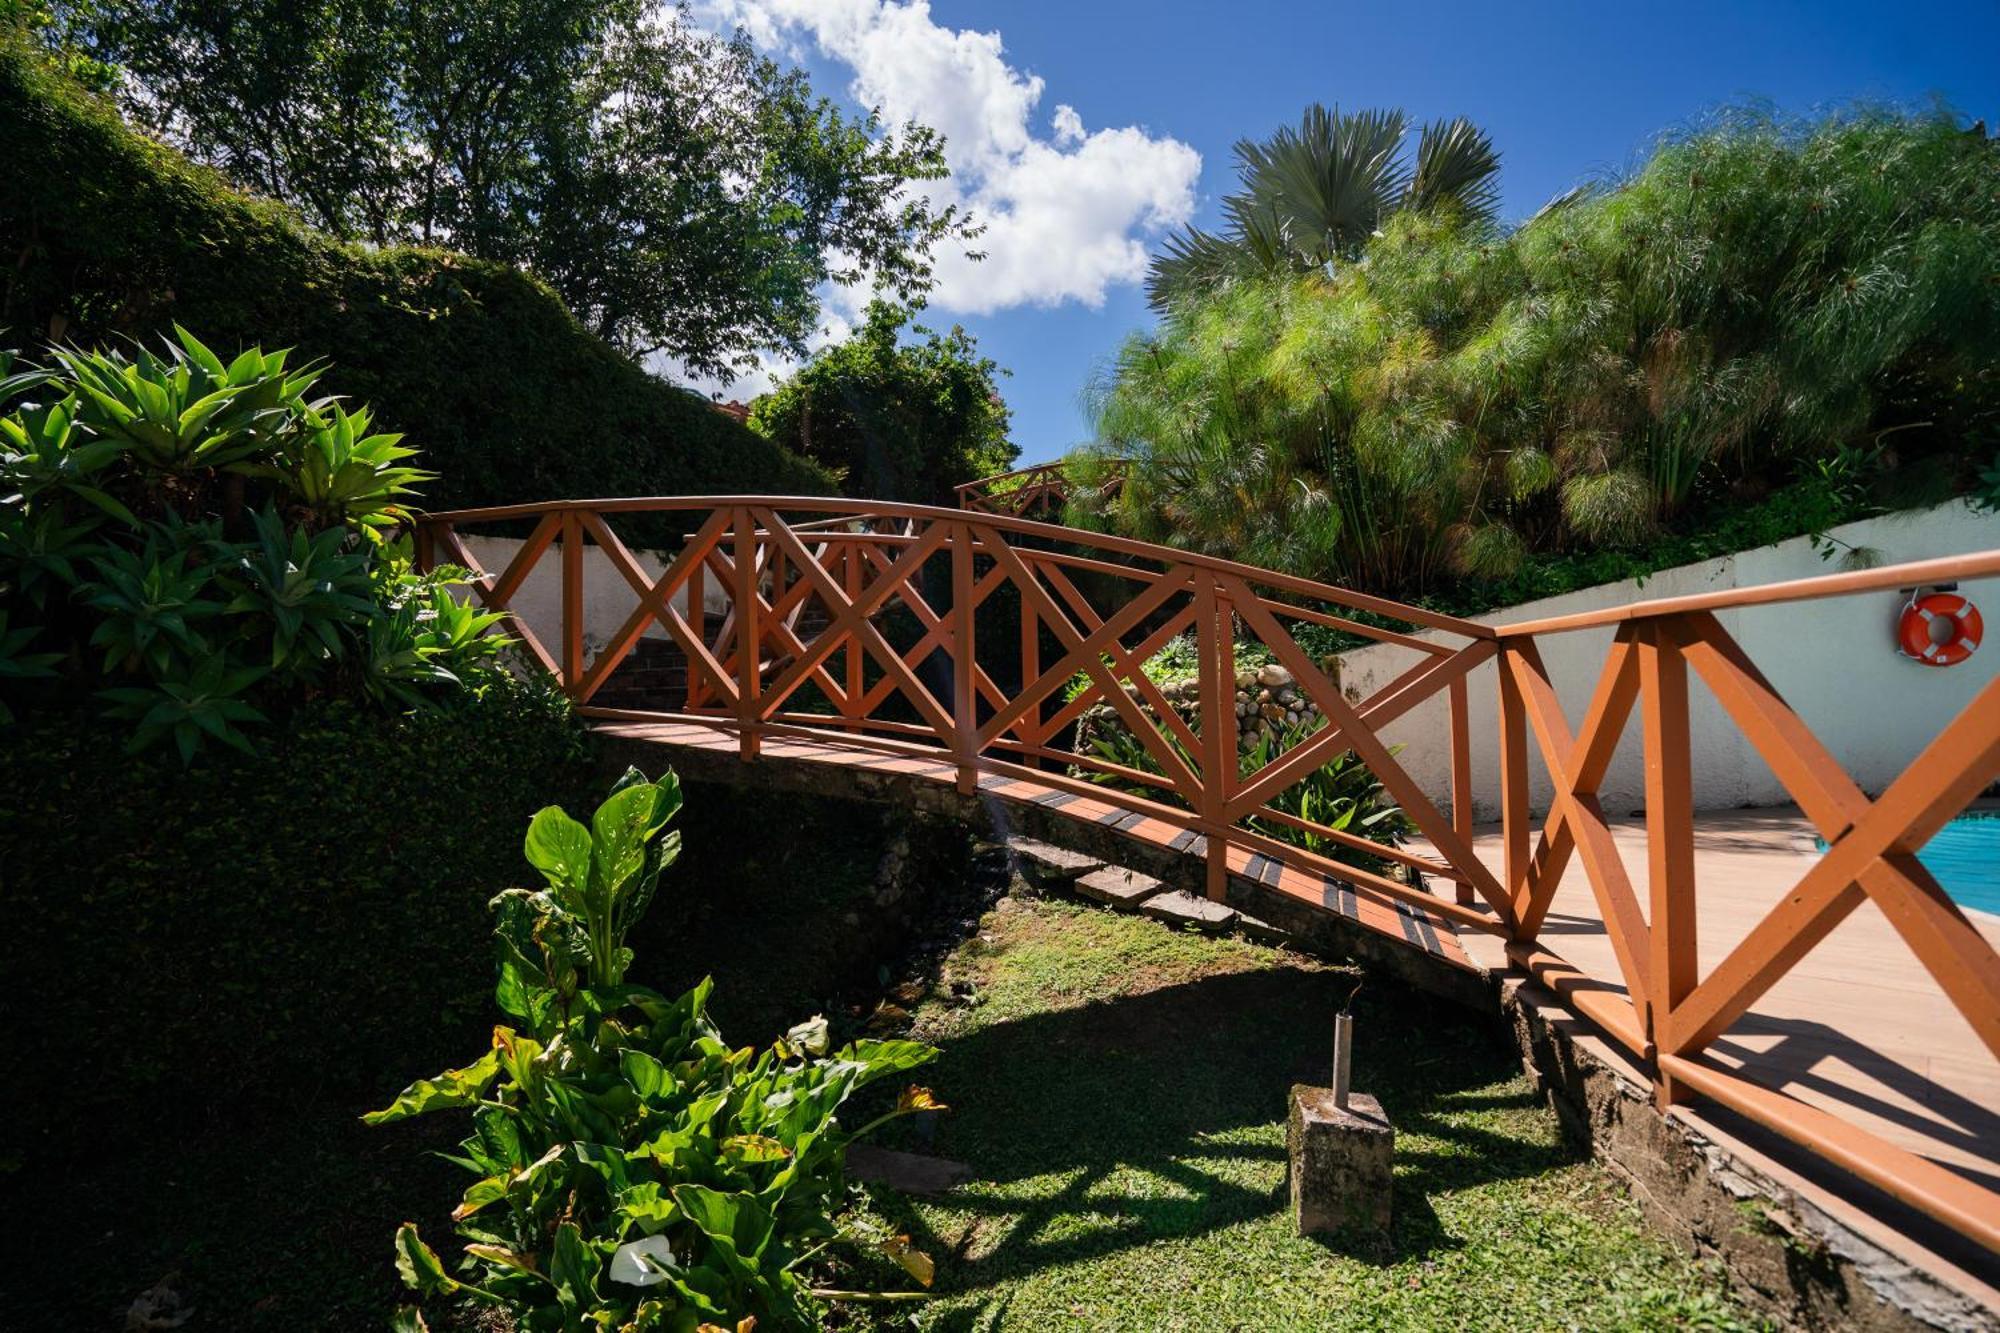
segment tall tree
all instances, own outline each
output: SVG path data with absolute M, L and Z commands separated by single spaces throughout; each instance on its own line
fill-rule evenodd
M 919 299 L 932 283 L 932 250 L 977 234 L 966 217 L 911 187 L 946 174 L 941 138 L 916 122 L 885 130 L 873 116 L 850 117 L 753 48 L 744 34 L 723 38 L 645 0 L 72 0 L 56 5 L 64 33 L 80 32 L 123 69 L 126 111 L 163 137 L 345 239 L 439 245 L 524 266 L 550 283 L 590 329 L 634 356 L 662 353 L 701 373 L 729 375 L 768 351 L 802 356 L 825 283 L 871 281 L 900 301 Z
M 1314 103 L 1305 110 L 1298 128 L 1283 127 L 1266 141 L 1240 140 L 1234 148 L 1241 189 L 1222 201 L 1228 225 L 1220 234 L 1192 227 L 1169 239 L 1150 267 L 1147 296 L 1155 308 L 1163 311 L 1177 299 L 1243 276 L 1312 271 L 1356 258 L 1387 217 L 1400 210 L 1454 209 L 1473 222 L 1490 222 L 1497 206 L 1499 157 L 1488 135 L 1463 118 L 1426 124 L 1419 135 L 1413 164 L 1405 154 L 1410 120 L 1401 110 L 1367 110 L 1349 114 Z
M 918 503 L 951 504 L 956 485 L 1009 469 L 1019 453 L 1008 439 L 1009 413 L 995 386 L 996 364 L 979 354 L 974 339 L 958 326 L 944 335 L 916 326 L 920 341 L 903 342 L 909 312 L 885 302 L 875 302 L 863 327 L 851 339 L 821 351 L 792 377 L 752 405 L 750 425 L 765 436 L 840 473 L 847 494 Z

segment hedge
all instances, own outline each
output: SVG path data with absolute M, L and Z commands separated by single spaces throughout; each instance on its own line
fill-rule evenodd
M 703 400 L 644 371 L 586 332 L 546 286 L 510 267 L 440 250 L 349 246 L 317 234 L 284 207 L 239 193 L 218 176 L 129 128 L 113 108 L 70 84 L 29 50 L 0 37 L 0 162 L 7 163 L 1 197 L 0 344 L 33 345 L 52 335 L 83 343 L 112 334 L 149 337 L 177 321 L 220 350 L 250 345 L 292 346 L 336 365 L 327 387 L 375 407 L 382 428 L 405 431 L 440 478 L 425 490 L 431 508 L 615 495 L 831 493 L 836 487 L 825 470 L 750 431 Z
M 0 763 L 0 861 L 7 884 L 8 929 L 0 934 L 0 970 L 17 1005 L 2 1105 L 22 1144 L 72 1123 L 123 1123 L 137 1110 L 276 1102 L 304 1091 L 369 1095 L 458 1055 L 491 1018 L 490 896 L 527 878 L 520 845 L 531 812 L 550 802 L 588 809 L 598 788 L 582 729 L 559 694 L 539 683 L 492 686 L 477 704 L 392 719 L 349 702 L 310 705 L 261 733 L 255 757 L 217 747 L 186 767 L 169 753 L 124 754 L 122 733 L 90 717 L 48 709 L 5 736 Z

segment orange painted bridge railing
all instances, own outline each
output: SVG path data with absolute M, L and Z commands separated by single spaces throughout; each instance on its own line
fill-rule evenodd
M 968 511 L 1028 518 L 1039 516 L 1060 517 L 1074 488 L 1067 464 L 1057 461 L 982 478 L 956 486 L 955 492 L 960 508 Z M 1113 465 L 1097 486 L 1105 499 L 1115 496 L 1124 484 L 1123 470 Z
M 1865 899 L 1873 901 L 1995 1058 L 2000 1060 L 2000 958 L 1914 854 L 2000 774 L 2000 678 L 1992 679 L 1880 795 L 1870 800 L 1787 705 L 1718 619 L 1719 611 L 2000 574 L 2000 551 L 1635 605 L 1497 628 L 1206 556 L 994 514 L 835 499 L 733 497 L 555 502 L 431 515 L 419 527 L 419 558 L 469 568 L 473 586 L 588 715 L 593 697 L 651 627 L 659 626 L 687 655 L 687 695 L 675 717 L 728 730 L 750 760 L 765 737 L 802 736 L 948 759 L 969 794 L 982 776 L 1012 775 L 1128 808 L 1205 836 L 1210 895 L 1223 896 L 1232 846 L 1426 911 L 1459 928 L 1499 936 L 1509 956 L 1651 1071 L 1660 1105 L 1704 1096 L 1806 1148 L 2000 1254 L 2000 1193 L 1756 1079 L 1756 1067 L 1715 1060 L 1708 1047 Z M 1704 977 L 1698 966 L 1689 689 L 1698 677 L 1829 844 L 1798 884 Z M 1432 851 L 1386 846 L 1280 808 L 1285 792 L 1351 749 L 1409 815 Z M 1317 733 L 1259 770 L 1238 767 L 1237 655 L 1259 645 L 1327 721 Z M 1503 864 L 1491 869 L 1473 853 L 1468 673 L 1489 660 L 1498 668 Z M 1643 714 L 1648 862 L 1642 892 L 1619 856 L 1596 791 L 1633 709 Z M 1561 956 L 1542 929 L 1557 888 L 1574 863 L 1589 883 L 1616 955 L 1618 976 L 1593 978 Z M 1379 730 L 1440 693 L 1449 702 L 1453 790 L 1441 809 L 1400 764 Z M 1367 698 L 1348 698 L 1331 667 L 1299 643 L 1302 625 L 1409 648 L 1415 663 Z M 1574 630 L 1615 630 L 1597 689 L 1573 730 L 1543 665 L 1539 642 Z M 1151 760 L 1149 772 L 1067 747 L 1070 724 L 1099 704 L 1115 709 Z M 632 592 L 632 609 L 599 644 L 586 641 L 586 560 L 608 561 Z M 554 642 L 544 642 L 513 612 L 528 575 L 545 559 L 559 565 L 562 617 Z M 1176 639 L 1194 658 L 1199 702 L 1190 721 L 1141 668 Z M 688 534 L 653 574 L 616 533 L 633 519 Z M 526 537 L 504 569 L 483 570 L 463 538 L 467 529 L 498 524 Z M 1555 783 L 1554 808 L 1535 821 L 1527 803 L 1531 745 Z M 1313 835 L 1325 856 L 1270 836 L 1272 828 Z M 1339 853 L 1366 853 L 1373 871 Z

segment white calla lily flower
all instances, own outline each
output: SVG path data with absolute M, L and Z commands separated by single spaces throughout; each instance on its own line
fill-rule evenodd
M 669 1280 L 668 1268 L 677 1262 L 667 1238 L 663 1234 L 635 1239 L 619 1247 L 611 1259 L 609 1275 L 612 1280 L 628 1285 L 643 1287 L 656 1285 Z
M 796 1026 L 787 1031 L 785 1041 L 808 1056 L 817 1057 L 825 1055 L 829 1046 L 829 1022 L 822 1014 Z

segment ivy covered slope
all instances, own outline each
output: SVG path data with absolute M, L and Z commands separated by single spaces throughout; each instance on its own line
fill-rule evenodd
M 421 423 L 427 464 L 441 476 L 424 494 L 433 509 L 550 498 L 691 493 L 827 493 L 834 485 L 824 469 L 749 431 L 699 398 L 653 377 L 583 330 L 550 290 L 511 267 L 438 250 L 393 247 L 376 250 L 335 242 L 308 229 L 287 209 L 249 196 L 128 127 L 111 106 L 70 84 L 19 43 L 0 36 L 0 160 L 7 162 L 7 188 L 0 191 L 0 248 L 9 258 L 0 286 L 0 323 L 9 345 L 30 346 L 52 336 L 88 344 L 113 333 L 147 337 L 181 323 L 215 346 L 291 346 L 340 366 L 342 389 L 399 425 Z
M 454 588 L 454 571 L 415 572 L 408 553 L 409 496 L 434 479 L 397 435 L 372 431 L 370 410 L 318 392 L 322 368 L 254 348 L 221 356 L 183 330 L 172 340 L 115 352 L 58 347 L 37 363 L 0 355 L 0 791 L 0 858 L 11 893 L 0 973 L 41 997 L 2 1108 L 36 1166 L 109 1101 L 158 1119 L 172 1106 L 261 1099 L 362 1080 L 408 1043 L 409 1015 L 465 1012 L 478 995 L 446 961 L 482 945 L 484 904 L 510 872 L 488 849 L 507 842 L 540 800 L 581 780 L 589 768 L 579 725 L 551 687 L 504 669 L 508 640 Z
M 487 956 L 491 894 L 517 880 L 520 830 L 545 801 L 580 798 L 592 768 L 565 701 L 544 687 L 491 690 L 478 707 L 386 717 L 365 703 L 327 700 L 310 703 L 259 736 L 255 755 L 217 748 L 188 766 L 167 748 L 124 754 L 124 726 L 54 709 L 29 714 L 0 742 L 0 855 L 12 892 L 0 967 L 22 994 L 38 994 L 36 1021 L 16 1034 L 16 1062 L 0 1102 L 29 1170 L 63 1155 L 77 1125 L 153 1126 L 183 1108 L 206 1106 L 205 1117 L 240 1116 L 309 1088 L 327 1096 L 372 1095 L 415 1062 L 444 1060 L 487 1011 L 492 984 L 467 962 Z

